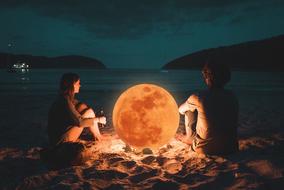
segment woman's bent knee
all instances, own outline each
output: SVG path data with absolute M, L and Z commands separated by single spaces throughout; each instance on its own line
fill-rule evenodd
M 89 107 L 87 104 L 83 103 L 78 103 L 76 106 L 76 110 L 80 113 L 85 111 L 90 108 Z
M 86 110 L 82 115 L 83 118 L 94 118 L 95 116 L 95 115 L 94 111 L 90 108 Z

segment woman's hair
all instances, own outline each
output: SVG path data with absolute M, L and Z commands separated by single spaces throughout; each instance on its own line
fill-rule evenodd
M 60 88 L 59 93 L 64 96 L 69 95 L 70 97 L 74 97 L 74 83 L 78 81 L 80 79 L 78 74 L 73 73 L 66 73 L 62 75 L 60 82 Z
M 206 84 L 210 87 L 217 88 L 223 88 L 227 82 L 229 82 L 231 78 L 231 73 L 230 69 L 228 65 L 222 63 L 218 63 L 213 61 L 208 61 L 204 66 L 202 70 L 202 72 L 204 79 L 207 79 L 208 83 Z

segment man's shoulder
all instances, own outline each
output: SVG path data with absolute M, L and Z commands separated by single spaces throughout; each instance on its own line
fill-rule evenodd
M 197 96 L 204 96 L 214 94 L 220 94 L 232 96 L 235 96 L 235 94 L 232 90 L 228 89 L 219 89 L 215 90 L 207 89 L 206 90 L 202 90 L 195 93 Z
M 192 96 L 196 98 L 200 98 L 207 95 L 211 93 L 210 90 L 201 90 L 197 91 L 193 93 L 192 92 Z
M 192 93 L 192 98 L 197 99 L 200 101 L 207 100 L 216 99 L 220 99 L 220 98 L 224 99 L 228 99 L 237 101 L 237 97 L 233 91 L 232 90 L 222 89 L 218 90 L 214 90 L 206 89 L 207 90 L 202 90 L 197 92 L 193 94 Z
M 200 97 L 200 93 L 199 92 L 195 92 L 191 94 L 187 100 L 187 104 L 188 102 L 190 104 L 199 102 Z
M 237 100 L 237 96 L 235 95 L 234 91 L 227 89 L 225 89 L 224 91 L 224 95 L 225 94 L 229 97 L 233 98 L 233 99 Z

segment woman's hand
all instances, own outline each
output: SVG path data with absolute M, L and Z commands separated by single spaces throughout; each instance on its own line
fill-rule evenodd
M 98 117 L 96 118 L 98 123 L 100 123 L 104 125 L 106 124 L 106 117 L 102 116 L 103 117 Z

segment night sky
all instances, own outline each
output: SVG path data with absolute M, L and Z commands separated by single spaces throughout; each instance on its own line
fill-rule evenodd
M 120 0 L 42 0 L 9 0 L 0 2 L 0 20 L 1 24 L 0 35 L 0 52 L 49 56 L 74 55 L 80 55 L 95 58 L 101 61 L 109 68 L 159 68 L 175 58 L 204 49 L 234 44 L 247 41 L 262 39 L 284 34 L 284 0 L 278 0 Z

